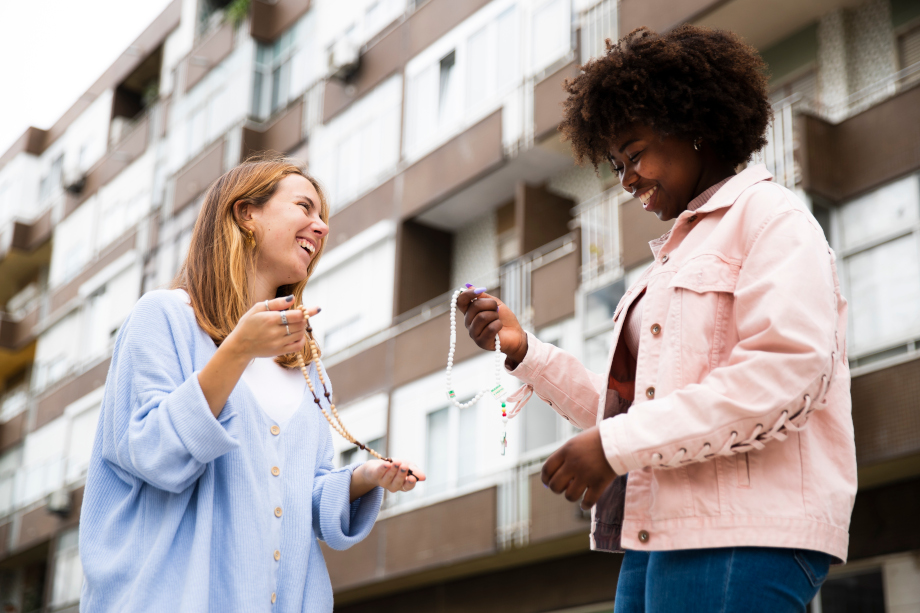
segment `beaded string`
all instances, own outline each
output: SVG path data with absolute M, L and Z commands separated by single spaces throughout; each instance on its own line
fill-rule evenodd
M 315 402 L 330 425 L 339 435 L 362 450 L 366 450 L 369 454 L 378 459 L 387 462 L 392 462 L 391 458 L 383 456 L 375 450 L 357 440 L 345 427 L 331 398 L 324 374 L 324 369 L 318 355 L 317 347 L 313 337 L 308 314 L 305 306 L 302 305 L 298 307 L 304 314 L 307 337 L 307 342 L 310 348 L 311 360 L 315 366 L 320 381 L 323 387 L 325 397 L 330 409 L 332 416 L 323 407 L 307 369 L 302 353 L 297 353 L 297 362 L 311 392 Z M 409 470 L 407 476 L 415 477 L 413 471 Z
M 489 390 L 484 389 L 479 391 L 472 399 L 464 403 L 458 402 L 452 383 L 452 368 L 456 345 L 456 320 L 457 302 L 461 293 L 468 288 L 463 287 L 455 291 L 451 298 L 450 309 L 450 341 L 446 371 L 446 384 L 447 396 L 452 404 L 461 409 L 466 408 L 478 402 L 489 391 L 501 405 L 502 415 L 502 421 L 505 426 L 501 443 L 501 451 L 504 456 L 507 448 L 507 424 L 509 420 L 505 398 L 505 391 L 501 383 L 501 376 L 502 366 L 505 360 L 501 350 L 500 338 L 496 333 L 495 340 L 495 361 L 494 368 L 495 386 Z

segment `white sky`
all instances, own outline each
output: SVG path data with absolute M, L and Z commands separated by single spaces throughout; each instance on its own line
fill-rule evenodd
M 79 98 L 156 17 L 169 4 L 170 0 L 0 0 L 0 156 L 30 125 L 47 130 Z

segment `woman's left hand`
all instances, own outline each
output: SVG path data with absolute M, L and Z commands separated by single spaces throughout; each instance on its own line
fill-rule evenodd
M 390 462 L 374 459 L 366 462 L 357 468 L 352 475 L 351 497 L 352 501 L 362 496 L 375 487 L 381 487 L 390 492 L 406 492 L 412 490 L 417 482 L 425 480 L 425 475 L 415 464 L 405 461 L 394 459 Z M 410 470 L 413 475 L 408 475 Z
M 573 437 L 567 441 L 545 461 L 542 471 L 542 482 L 555 493 L 564 493 L 567 500 L 574 502 L 583 497 L 581 507 L 586 510 L 592 508 L 616 476 L 605 455 L 598 427 L 593 427 Z

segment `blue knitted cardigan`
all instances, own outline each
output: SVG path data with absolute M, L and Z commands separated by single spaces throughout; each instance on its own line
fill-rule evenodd
M 383 494 L 379 487 L 352 503 L 348 502 L 353 465 L 334 471 L 331 430 L 309 393 L 287 424 L 275 424 L 260 407 L 244 382 L 238 383 L 217 420 L 213 417 L 196 376 L 216 351 L 214 343 L 198 324 L 184 292 L 160 290 L 142 296 L 118 334 L 107 380 L 83 499 L 79 547 L 85 577 L 80 610 L 89 613 L 136 611 L 179 612 L 330 612 L 333 606 L 331 584 L 317 539 L 340 551 L 366 538 L 376 520 Z M 318 390 L 322 388 L 311 364 L 310 373 Z

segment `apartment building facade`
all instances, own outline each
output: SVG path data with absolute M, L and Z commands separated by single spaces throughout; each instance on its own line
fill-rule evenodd
M 541 461 L 576 430 L 537 398 L 508 426 L 508 447 L 502 451 L 502 422 L 489 398 L 462 410 L 448 404 L 444 389 L 450 293 L 466 281 L 491 288 L 517 313 L 525 327 L 601 371 L 609 349 L 612 312 L 624 290 L 652 259 L 647 242 L 668 230 L 619 187 L 615 175 L 576 166 L 558 134 L 564 80 L 613 39 L 643 24 L 662 31 L 685 22 L 735 30 L 760 50 L 771 68 L 775 115 L 768 146 L 756 159 L 809 202 L 836 252 L 850 307 L 849 347 L 860 483 L 853 523 L 849 565 L 835 569 L 811 610 L 832 613 L 855 601 L 871 610 L 916 611 L 920 603 L 920 311 L 920 86 L 920 6 L 908 0 L 829 0 L 771 5 L 750 0 L 359 0 L 347 3 L 324 0 L 175 0 L 50 130 L 29 129 L 0 159 L 0 605 L 20 611 L 76 611 L 82 578 L 77 541 L 82 490 L 114 336 L 140 294 L 169 284 L 185 255 L 204 191 L 212 181 L 254 151 L 275 150 L 303 158 L 328 190 L 333 210 L 329 246 L 305 296 L 324 311 L 314 322 L 342 418 L 359 439 L 425 466 L 430 478 L 408 495 L 388 497 L 370 538 L 344 553 L 324 549 L 340 611 L 612 611 L 620 556 L 588 551 L 588 514 L 538 485 Z M 459 335 L 453 382 L 461 401 L 491 381 L 492 358 Z M 336 463 L 360 460 L 362 452 L 336 438 Z

